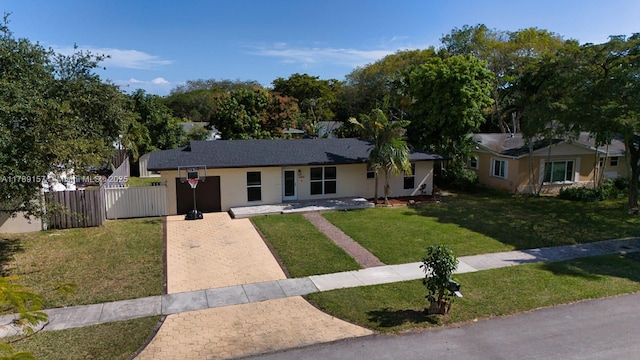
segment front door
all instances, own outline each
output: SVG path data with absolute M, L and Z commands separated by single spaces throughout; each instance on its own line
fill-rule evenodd
M 296 177 L 296 170 L 283 170 L 283 201 L 297 200 Z

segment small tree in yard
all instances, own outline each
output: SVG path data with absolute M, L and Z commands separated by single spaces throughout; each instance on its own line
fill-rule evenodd
M 442 314 L 447 314 L 455 297 L 453 292 L 450 290 L 451 280 L 451 276 L 458 266 L 458 260 L 450 249 L 442 245 L 428 247 L 426 257 L 423 258 L 421 267 L 425 273 L 425 277 L 422 282 L 426 286 L 428 293 L 425 298 L 430 302 L 429 313 Z

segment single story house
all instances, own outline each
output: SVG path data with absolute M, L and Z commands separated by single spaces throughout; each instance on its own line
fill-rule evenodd
M 491 188 L 506 190 L 513 193 L 530 193 L 534 190 L 533 183 L 542 186 L 543 192 L 556 193 L 561 187 L 584 185 L 593 182 L 596 171 L 604 173 L 605 178 L 614 178 L 620 176 L 628 176 L 629 172 L 626 160 L 624 142 L 614 139 L 608 146 L 596 147 L 594 139 L 587 132 L 583 132 L 575 139 L 540 139 L 533 142 L 532 156 L 530 156 L 530 148 L 521 134 L 497 133 L 474 133 L 472 137 L 476 144 L 469 167 L 477 173 L 481 185 Z
M 185 214 L 194 207 L 191 188 L 185 181 L 186 173 L 184 169 L 193 168 L 200 171 L 200 175 L 205 181 L 198 184 L 195 191 L 198 209 L 204 212 L 227 211 L 233 207 L 278 204 L 289 201 L 357 197 L 373 198 L 375 184 L 373 172 L 368 171 L 367 160 L 373 145 L 369 141 L 350 138 L 317 139 L 241 140 L 192 141 L 188 147 L 152 152 L 148 162 L 148 171 L 158 171 L 167 188 L 168 214 Z M 411 153 L 410 158 L 413 170 L 412 174 L 401 174 L 390 179 L 391 197 L 432 194 L 434 161 L 443 158 L 438 155 L 415 151 Z M 384 177 L 380 175 L 379 196 L 383 194 Z

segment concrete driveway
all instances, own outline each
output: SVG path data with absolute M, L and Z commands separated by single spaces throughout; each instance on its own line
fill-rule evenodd
M 154 338 L 139 355 L 137 359 L 220 359 L 238 357 L 347 338 L 369 335 L 371 331 L 332 317 L 318 310 L 301 297 L 291 297 L 281 299 L 181 313 L 168 316 Z M 167 293 L 174 293 L 283 279 L 285 275 L 248 218 L 232 220 L 227 213 L 206 213 L 203 220 L 185 221 L 183 216 L 167 217 Z

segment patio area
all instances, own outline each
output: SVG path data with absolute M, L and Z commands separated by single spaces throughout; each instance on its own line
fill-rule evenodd
M 298 213 L 318 211 L 337 210 L 360 209 L 374 207 L 374 204 L 363 198 L 342 198 L 338 199 L 328 199 L 288 202 L 279 204 L 242 207 L 235 207 L 228 210 L 232 218 L 245 218 L 257 215 L 275 214 Z

